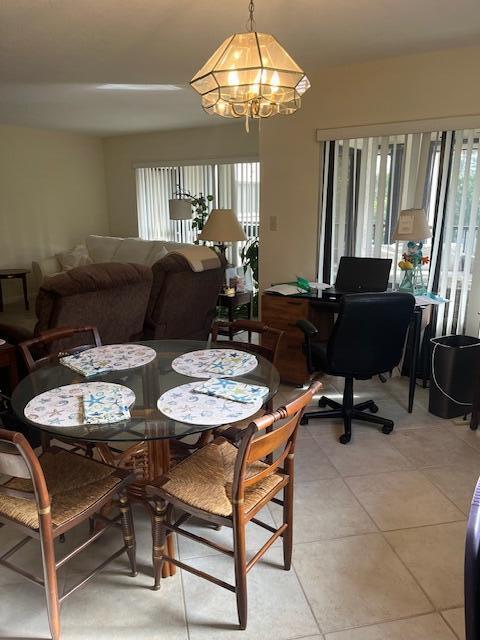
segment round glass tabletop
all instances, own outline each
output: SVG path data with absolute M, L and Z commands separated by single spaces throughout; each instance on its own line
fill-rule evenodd
M 177 438 L 211 429 L 211 425 L 192 425 L 166 417 L 157 408 L 158 398 L 166 391 L 187 383 L 202 380 L 177 373 L 172 368 L 172 363 L 178 356 L 194 351 L 213 348 L 230 348 L 228 341 L 217 343 L 176 340 L 138 342 L 154 349 L 156 353 L 155 359 L 141 367 L 120 371 L 113 371 L 85 378 L 64 365 L 56 364 L 43 367 L 30 374 L 19 383 L 12 394 L 12 406 L 19 419 L 52 435 L 57 435 L 77 441 L 100 442 L 139 441 Z M 135 402 L 130 408 L 131 419 L 111 424 L 85 424 L 78 426 L 61 427 L 47 426 L 36 423 L 26 418 L 24 412 L 27 405 L 33 398 L 42 393 L 58 387 L 87 381 L 91 382 L 96 381 L 116 383 L 129 388 L 135 393 Z M 258 361 L 257 367 L 246 374 L 231 379 L 251 384 L 268 386 L 269 392 L 265 399 L 265 403 L 276 394 L 280 381 L 278 371 L 267 359 L 255 354 Z

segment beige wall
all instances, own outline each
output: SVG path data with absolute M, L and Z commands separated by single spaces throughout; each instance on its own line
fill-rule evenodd
M 138 236 L 134 164 L 139 163 L 163 162 L 169 164 L 177 162 L 194 164 L 209 160 L 222 159 L 258 158 L 258 136 L 255 130 L 247 135 L 243 121 L 232 124 L 138 134 L 109 137 L 104 140 L 110 223 L 110 230 L 113 235 L 126 236 Z
M 434 118 L 480 114 L 480 85 L 476 80 L 480 66 L 480 48 L 476 47 L 382 60 L 368 63 L 336 67 L 322 70 L 311 77 L 312 89 L 305 95 L 303 108 L 293 116 L 276 118 L 262 124 L 260 139 L 260 155 L 262 175 L 261 194 L 261 226 L 260 275 L 262 286 L 268 286 L 271 282 L 288 280 L 298 274 L 313 278 L 316 274 L 318 201 L 319 181 L 319 151 L 314 130 L 320 129 Z M 270 231 L 271 216 L 277 216 L 277 231 Z
M 10 126 L 0 126 L 0 267 L 30 267 L 32 260 L 52 255 L 60 250 L 66 250 L 83 241 L 86 235 L 93 233 L 108 233 L 108 220 L 102 140 L 90 136 Z M 12 286 L 4 286 L 7 295 L 18 294 L 18 289 L 11 283 L 5 283 Z

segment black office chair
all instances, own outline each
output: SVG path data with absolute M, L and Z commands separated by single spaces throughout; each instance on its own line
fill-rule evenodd
M 480 482 L 478 480 L 472 500 L 468 521 L 465 548 L 464 581 L 465 609 L 465 624 L 466 640 L 477 640 L 480 636 L 480 507 Z
M 345 294 L 340 301 L 339 313 L 330 338 L 327 343 L 315 342 L 316 329 L 308 320 L 298 320 L 297 325 L 305 334 L 305 351 L 310 372 L 322 372 L 345 378 L 343 400 L 341 404 L 323 396 L 319 400 L 319 407 L 330 407 L 332 410 L 305 412 L 301 424 L 308 424 L 309 419 L 343 417 L 345 431 L 338 439 L 343 444 L 347 444 L 351 438 L 351 425 L 352 419 L 370 422 L 382 425 L 382 430 L 386 435 L 392 431 L 394 424 L 392 420 L 364 413 L 368 409 L 372 414 L 378 412 L 378 407 L 372 399 L 355 405 L 353 401 L 353 379 L 363 380 L 390 371 L 400 362 L 404 346 L 406 334 L 415 306 L 415 300 L 412 295 L 405 293 L 361 293 L 363 294 Z

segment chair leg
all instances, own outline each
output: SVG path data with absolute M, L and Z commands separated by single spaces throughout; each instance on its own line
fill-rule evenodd
M 156 590 L 160 589 L 160 584 L 164 559 L 166 540 L 166 529 L 164 525 L 167 511 L 167 505 L 164 501 L 156 500 L 155 502 L 152 529 L 153 544 L 152 556 L 154 575 L 154 585 L 152 589 Z
M 57 576 L 55 562 L 55 555 L 53 539 L 51 532 L 51 527 L 41 525 L 41 541 L 43 568 L 47 609 L 49 624 L 52 640 L 60 640 L 61 629 L 60 618 L 60 607 L 58 595 L 58 591 Z
M 343 407 L 344 429 L 344 433 L 339 437 L 339 442 L 346 445 L 351 439 L 351 427 L 353 408 L 353 378 L 346 378 L 345 382 L 343 398 Z
M 120 494 L 120 502 L 121 524 L 122 531 L 124 542 L 126 547 L 131 569 L 131 576 L 134 577 L 138 574 L 136 563 L 136 543 L 133 519 L 130 503 L 125 493 Z
M 284 500 L 283 511 L 283 523 L 288 525 L 283 535 L 283 546 L 284 568 L 287 572 L 291 569 L 291 565 L 293 542 L 293 483 L 291 479 L 284 489 L 283 502 Z
M 234 527 L 233 531 L 234 537 L 234 553 L 235 575 L 235 587 L 239 625 L 241 630 L 245 630 L 247 625 L 247 585 L 246 562 L 246 554 L 245 525 L 238 513 L 234 517 Z

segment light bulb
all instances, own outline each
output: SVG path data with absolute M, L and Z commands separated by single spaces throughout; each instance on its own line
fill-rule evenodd
M 230 70 L 228 74 L 228 82 L 229 86 L 238 86 L 239 82 L 239 78 L 238 73 L 236 70 Z
M 280 79 L 277 70 L 272 73 L 270 84 L 271 82 L 271 89 L 272 93 L 274 93 L 278 92 L 280 81 Z

